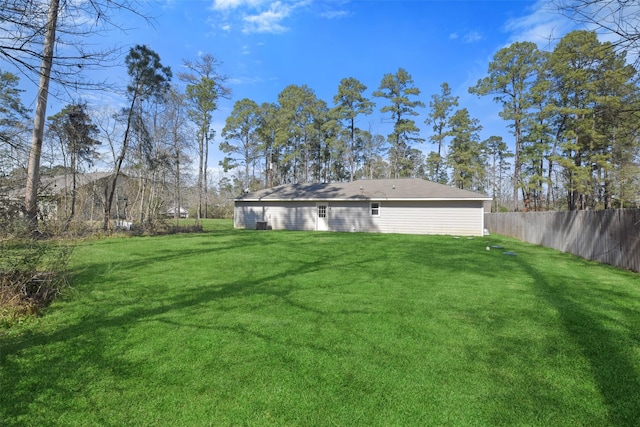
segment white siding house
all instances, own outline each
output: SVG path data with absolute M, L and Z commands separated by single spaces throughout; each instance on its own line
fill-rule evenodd
M 354 232 L 354 231 L 414 234 L 444 234 L 474 236 L 482 236 L 484 228 L 484 202 L 492 200 L 488 196 L 419 179 L 385 179 L 381 180 L 364 180 L 345 183 L 285 185 L 246 194 L 234 200 L 234 228 L 261 228 L 268 227 L 273 229 L 333 231 Z

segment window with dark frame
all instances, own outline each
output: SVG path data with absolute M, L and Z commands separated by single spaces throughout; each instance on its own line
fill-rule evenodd
M 380 203 L 378 202 L 371 202 L 370 205 L 371 216 L 379 216 L 380 214 Z
M 318 217 L 321 218 L 326 218 L 327 216 L 327 206 L 325 205 L 319 205 L 318 208 Z

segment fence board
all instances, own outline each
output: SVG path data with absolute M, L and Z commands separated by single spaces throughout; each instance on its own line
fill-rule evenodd
M 492 233 L 501 234 L 531 243 L 553 248 L 588 259 L 635 271 L 640 273 L 640 208 L 619 210 L 585 211 L 485 213 L 485 227 Z

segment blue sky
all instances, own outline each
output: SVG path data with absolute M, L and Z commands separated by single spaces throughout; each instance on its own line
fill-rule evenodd
M 448 82 L 454 94 L 460 97 L 460 107 L 466 107 L 484 128 L 480 135 L 482 139 L 495 135 L 503 136 L 508 143 L 512 140 L 505 122 L 497 116 L 500 109 L 489 97 L 479 98 L 468 93 L 468 88 L 486 75 L 489 62 L 497 50 L 516 41 L 533 41 L 544 49 L 551 49 L 555 41 L 574 28 L 574 24 L 556 13 L 548 1 L 472 1 L 320 0 L 169 0 L 148 4 L 155 19 L 153 28 L 129 14 L 118 19 L 129 29 L 125 34 L 115 30 L 100 42 L 118 42 L 128 46 L 145 44 L 158 53 L 164 65 L 170 66 L 175 74 L 183 69 L 183 60 L 196 60 L 202 53 L 211 53 L 223 62 L 219 72 L 227 75 L 233 98 L 222 102 L 214 118 L 218 136 L 235 101 L 246 97 L 258 102 L 276 102 L 278 93 L 289 84 L 307 85 L 330 105 L 342 78 L 355 77 L 368 87 L 367 96 L 377 89 L 384 74 L 395 73 L 400 66 L 410 73 L 421 92 L 420 99 L 428 106 L 431 95 L 439 92 L 441 83 Z M 377 102 L 376 113 L 360 119 L 358 126 L 385 135 L 389 133 L 389 125 L 378 111 L 384 104 L 382 99 L 373 99 Z M 429 108 L 423 108 L 415 121 L 427 139 L 431 131 L 424 123 Z M 124 66 L 107 71 L 115 81 L 127 82 Z M 92 103 L 106 102 L 117 104 L 119 100 L 96 94 L 84 96 Z M 214 168 L 222 157 L 217 149 L 220 139 L 217 135 L 209 165 Z M 61 106 L 53 101 L 47 114 L 58 112 Z M 417 147 L 428 153 L 433 147 L 427 142 Z M 23 103 L 33 106 L 28 98 Z

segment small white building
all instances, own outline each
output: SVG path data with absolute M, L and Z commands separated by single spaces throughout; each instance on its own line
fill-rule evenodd
M 189 218 L 189 213 L 187 209 L 183 207 L 179 207 L 179 218 Z M 176 211 L 176 207 L 171 207 L 167 209 L 166 213 L 166 217 L 171 218 L 175 218 Z
M 482 236 L 484 229 L 484 206 L 492 197 L 424 180 L 423 179 L 397 179 L 365 180 L 339 183 L 323 183 L 284 185 L 245 194 L 234 200 L 234 228 L 303 230 L 419 234 L 442 234 L 472 236 Z

